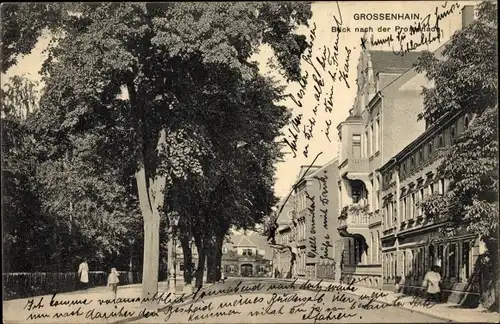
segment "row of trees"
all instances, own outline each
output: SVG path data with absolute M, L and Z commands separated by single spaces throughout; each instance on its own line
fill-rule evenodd
M 425 73 L 428 78 L 434 81 L 435 87 L 423 90 L 424 102 L 424 110 L 420 117 L 430 120 L 441 120 L 458 114 L 474 116 L 469 128 L 457 138 L 449 149 L 443 152 L 442 161 L 439 170 L 450 182 L 447 192 L 443 195 L 436 194 L 423 201 L 423 209 L 426 214 L 432 216 L 445 216 L 448 221 L 443 228 L 444 232 L 458 228 L 467 228 L 470 232 L 478 235 L 487 247 L 487 254 L 483 266 L 483 273 L 487 278 L 491 274 L 491 280 L 483 283 L 485 291 L 492 297 L 484 300 L 485 304 L 499 312 L 500 286 L 500 266 L 498 254 L 499 235 L 498 182 L 498 58 L 497 48 L 498 44 L 497 4 L 493 2 L 484 2 L 477 6 L 477 19 L 464 29 L 455 33 L 443 53 L 443 59 L 438 59 L 428 52 L 424 53 L 416 64 L 417 71 Z
M 196 286 L 202 285 L 204 262 L 208 260 L 208 277 L 214 279 L 221 260 L 223 240 L 231 227 L 251 229 L 270 213 L 276 201 L 273 191 L 275 161 L 281 158 L 280 129 L 289 121 L 290 111 L 278 104 L 284 89 L 276 80 L 260 75 L 258 64 L 251 59 L 265 43 L 273 49 L 275 65 L 286 80 L 298 80 L 300 56 L 306 48 L 305 37 L 295 34 L 296 28 L 311 17 L 310 3 L 98 3 L 24 4 L 4 6 L 2 10 L 2 32 L 2 73 L 16 63 L 17 55 L 30 53 L 41 34 L 47 31 L 52 39 L 41 71 L 45 86 L 37 109 L 24 120 L 11 113 L 22 108 L 14 95 L 2 94 L 11 104 L 3 117 L 5 136 L 4 199 L 9 261 L 23 259 L 16 267 L 23 268 L 29 263 L 44 264 L 58 260 L 67 264 L 78 255 L 94 258 L 94 262 L 102 262 L 111 255 L 121 255 L 143 241 L 143 296 L 153 295 L 157 290 L 160 245 L 168 225 L 168 213 L 175 211 L 181 215 L 178 234 L 183 248 L 186 266 L 191 264 L 190 241 L 195 241 L 199 256 Z M 191 283 L 191 269 L 186 267 L 184 279 Z M 45 250 L 59 255 L 45 256 Z

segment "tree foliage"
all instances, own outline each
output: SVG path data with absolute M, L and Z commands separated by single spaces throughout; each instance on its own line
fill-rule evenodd
M 496 2 L 483 2 L 477 8 L 478 18 L 467 27 L 455 33 L 446 47 L 441 58 L 437 58 L 428 53 L 422 56 L 417 63 L 417 71 L 426 73 L 427 77 L 434 81 L 435 87 L 431 89 L 424 89 L 424 112 L 419 118 L 424 118 L 432 122 L 438 122 L 457 115 L 473 117 L 469 126 L 442 155 L 439 173 L 449 180 L 448 190 L 444 194 L 431 196 L 423 201 L 422 208 L 427 215 L 448 219 L 443 229 L 464 228 L 477 235 L 487 244 L 489 257 L 493 258 L 492 269 L 497 268 L 495 263 L 498 256 L 498 154 L 498 108 L 497 37 Z
M 159 217 L 174 209 L 184 212 L 181 223 L 189 224 L 192 234 L 215 233 L 221 227 L 232 226 L 250 228 L 269 211 L 275 200 L 272 188 L 274 173 L 273 163 L 280 153 L 274 141 L 289 117 L 287 109 L 274 103 L 282 96 L 282 89 L 270 79 L 259 75 L 257 63 L 250 60 L 264 43 L 273 48 L 282 76 L 295 81 L 300 75 L 300 56 L 306 47 L 305 36 L 294 34 L 299 24 L 306 24 L 311 15 L 310 4 L 305 2 L 270 3 L 250 2 L 243 3 L 77 3 L 11 7 L 6 14 L 13 27 L 23 21 L 35 20 L 25 34 L 11 33 L 1 45 L 9 50 L 3 63 L 13 64 L 18 54 L 26 54 L 32 46 L 32 42 L 46 27 L 53 37 L 42 71 L 46 87 L 40 104 L 41 108 L 33 127 L 48 157 L 41 169 L 47 179 L 60 180 L 57 185 L 47 182 L 47 199 L 61 201 L 60 206 L 75 199 L 79 201 L 78 208 L 112 218 L 138 207 L 145 221 L 144 266 L 145 293 L 155 293 Z M 97 197 L 89 190 L 94 186 L 102 188 L 108 196 Z M 122 231 L 124 222 L 119 222 L 112 228 L 118 236 Z M 243 150 L 237 150 L 238 142 L 249 143 Z M 65 207 L 54 206 L 50 209 L 59 212 Z M 64 169 L 65 176 L 58 174 L 57 168 Z

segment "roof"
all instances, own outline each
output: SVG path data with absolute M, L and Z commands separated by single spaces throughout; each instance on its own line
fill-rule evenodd
M 373 69 L 374 73 L 402 73 L 412 68 L 414 61 L 415 63 L 422 53 L 423 52 L 417 51 L 412 51 L 407 53 L 403 56 L 399 55 L 395 55 L 392 51 L 376 51 L 370 50 L 370 55 Z
M 259 250 L 264 250 L 267 258 L 272 254 L 272 250 L 269 245 L 267 241 L 267 237 L 265 236 L 254 234 L 256 235 L 233 235 L 229 238 L 230 242 L 223 245 L 229 249 L 229 250 L 233 250 L 236 246 L 237 247 L 243 246 L 250 247 L 248 246 L 255 247 Z
M 338 165 L 338 157 L 335 157 L 335 158 L 329 161 L 323 165 L 323 166 L 311 173 L 306 176 L 308 178 L 313 178 L 314 176 L 319 174 L 325 169 L 331 165 L 335 164 L 336 162 Z

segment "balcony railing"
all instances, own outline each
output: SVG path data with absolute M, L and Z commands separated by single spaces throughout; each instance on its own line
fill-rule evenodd
M 356 205 L 358 204 L 352 204 L 354 205 L 346 206 L 343 208 L 339 217 L 339 227 L 348 226 L 368 226 L 370 220 L 370 216 L 368 213 L 368 205 L 364 206 Z
M 346 172 L 355 172 L 362 173 L 369 172 L 369 159 L 367 158 L 347 158 L 342 164 L 341 170 L 343 173 Z

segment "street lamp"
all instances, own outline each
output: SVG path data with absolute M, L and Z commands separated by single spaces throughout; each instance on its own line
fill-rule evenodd
M 175 229 L 179 223 L 180 215 L 175 211 L 168 214 L 170 226 L 169 238 L 168 243 L 168 249 L 170 253 L 170 257 L 168 257 L 168 267 L 169 271 L 168 276 L 168 292 L 174 294 L 176 293 L 176 264 L 174 261 L 176 258 L 176 244 L 174 244 L 175 236 Z

